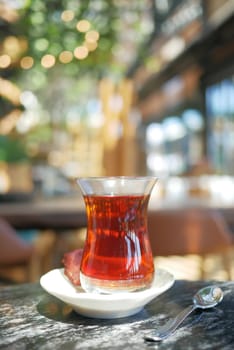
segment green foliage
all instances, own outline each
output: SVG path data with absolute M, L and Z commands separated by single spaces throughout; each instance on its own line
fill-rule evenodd
M 21 35 L 27 37 L 28 43 L 28 47 L 27 54 L 33 57 L 36 63 L 33 70 L 42 70 L 46 75 L 49 72 L 40 66 L 40 61 L 44 54 L 52 54 L 57 58 L 62 51 L 68 50 L 73 52 L 76 47 L 81 45 L 84 41 L 84 34 L 77 31 L 76 26 L 77 22 L 83 19 L 89 20 L 91 24 L 91 29 L 97 30 L 100 34 L 98 49 L 90 53 L 88 57 L 84 61 L 79 61 L 75 58 L 66 66 L 66 73 L 71 75 L 78 74 L 79 76 L 87 72 L 99 76 L 105 73 L 112 54 L 112 48 L 117 39 L 117 32 L 115 24 L 118 17 L 118 12 L 114 0 L 105 0 L 93 1 L 87 0 L 83 1 L 73 0 L 52 0 L 48 1 L 40 0 L 31 0 L 21 12 L 20 20 L 16 23 L 13 29 L 16 35 Z M 64 10 L 73 10 L 75 15 L 72 21 L 66 22 L 62 21 L 61 15 Z
M 28 159 L 24 145 L 22 140 L 15 138 L 7 136 L 1 136 L 0 134 L 0 161 L 5 161 L 11 163 L 19 162 L 28 160 Z

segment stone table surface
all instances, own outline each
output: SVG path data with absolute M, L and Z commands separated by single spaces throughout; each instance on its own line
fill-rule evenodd
M 172 317 L 191 303 L 193 294 L 200 288 L 215 283 L 214 281 L 185 281 L 177 280 L 170 289 L 155 299 L 136 315 L 124 318 L 109 320 L 85 318 L 72 311 L 70 307 L 44 291 L 38 283 L 0 287 L 0 350 L 34 350 L 59 349 L 63 350 L 82 349 L 98 349 L 102 350 L 109 349 L 139 350 L 146 349 L 150 350 L 155 349 L 184 349 L 188 350 L 217 349 L 225 350 L 234 348 L 234 282 L 215 282 L 224 290 L 224 299 L 219 305 L 212 309 L 204 311 L 198 310 L 193 312 L 170 338 L 160 343 L 154 343 L 146 342 L 143 337 Z

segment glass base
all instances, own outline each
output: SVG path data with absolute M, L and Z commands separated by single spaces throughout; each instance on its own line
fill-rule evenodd
M 132 292 L 144 290 L 150 287 L 152 283 L 153 279 L 153 275 L 149 282 L 149 280 L 114 280 L 103 280 L 92 278 L 86 276 L 80 272 L 80 280 L 82 288 L 87 292 L 90 293 L 108 294 Z

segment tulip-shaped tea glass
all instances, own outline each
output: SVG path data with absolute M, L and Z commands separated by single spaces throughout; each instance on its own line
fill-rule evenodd
M 147 210 L 151 192 L 157 180 L 155 177 L 92 177 L 90 178 L 79 178 L 77 182 L 82 192 L 86 208 L 87 216 L 87 233 L 80 270 L 80 279 L 83 289 L 88 292 L 106 293 L 129 292 L 147 288 L 151 285 L 154 275 L 154 269 L 153 258 L 147 228 Z

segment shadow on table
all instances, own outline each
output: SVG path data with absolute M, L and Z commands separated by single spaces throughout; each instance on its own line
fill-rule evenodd
M 142 329 L 153 329 L 155 326 L 164 324 L 168 320 L 176 315 L 184 308 L 191 304 L 194 291 L 194 283 L 186 284 L 186 288 L 183 286 L 183 298 L 181 298 L 181 287 L 184 281 L 177 281 L 174 287 L 153 300 L 148 304 L 138 313 L 132 316 L 120 318 L 112 319 L 89 318 L 78 314 L 68 305 L 56 298 L 48 294 L 43 294 L 41 301 L 37 304 L 37 309 L 39 313 L 49 319 L 64 323 L 76 325 L 97 325 L 101 327 L 114 325 L 140 323 Z M 187 325 L 198 324 L 200 319 L 206 319 L 209 314 L 209 319 L 218 317 L 224 311 L 217 307 L 212 309 L 203 311 L 199 309 L 192 313 L 192 315 L 185 321 Z M 196 283 L 196 290 L 205 285 L 204 282 L 200 281 Z M 224 287 L 225 295 L 228 288 L 228 283 L 221 283 L 222 287 Z M 213 284 L 213 282 L 208 283 L 209 284 Z
M 149 319 L 150 316 L 147 310 L 148 309 L 144 309 L 135 315 L 127 317 L 112 319 L 91 318 L 83 316 L 73 311 L 72 307 L 68 305 L 56 298 L 47 294 L 42 297 L 41 301 L 37 305 L 37 311 L 42 315 L 46 317 L 55 321 L 71 324 L 81 324 L 105 326 L 107 325 L 114 325 L 126 323 L 131 323 L 144 320 Z

